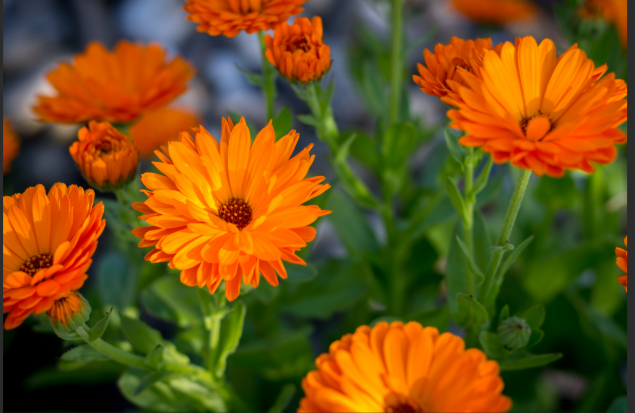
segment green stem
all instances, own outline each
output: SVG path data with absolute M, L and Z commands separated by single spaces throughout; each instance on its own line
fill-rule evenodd
M 488 296 L 494 283 L 498 268 L 507 249 L 505 248 L 507 245 L 528 184 L 531 176 L 531 171 L 523 169 L 521 173 L 505 216 L 503 224 L 497 240 L 494 253 L 488 266 L 483 285 L 481 289 L 479 299 L 483 302 L 493 302 L 492 298 Z
M 207 347 L 207 351 L 206 364 L 209 371 L 214 377 L 215 361 L 215 352 L 218 346 L 220 335 L 220 329 L 221 319 L 215 313 L 220 309 L 215 307 L 212 301 L 212 296 L 203 288 L 198 288 L 198 296 L 205 318 L 205 326 L 209 333 Z
M 76 330 L 77 334 L 96 350 L 114 360 L 122 364 L 145 370 L 151 370 L 146 364 L 144 358 L 130 353 L 111 345 L 100 338 L 98 338 L 90 342 L 88 334 L 83 327 L 78 327 Z
M 339 131 L 336 123 L 334 119 L 332 108 L 330 102 L 325 110 L 323 111 L 317 94 L 316 85 L 313 83 L 305 87 L 309 97 L 308 104 L 313 115 L 316 119 L 320 120 L 320 126 L 316 127 L 316 132 L 319 139 L 327 143 L 333 155 L 336 155 L 338 148 L 336 144 L 339 136 Z
M 464 189 L 464 196 L 466 211 L 466 216 L 469 218 L 467 223 L 463 222 L 464 236 L 464 241 L 471 256 L 474 258 L 473 222 L 474 209 L 475 199 L 472 195 L 474 176 L 474 167 L 471 161 L 467 161 L 465 166 Z M 471 297 L 474 293 L 474 275 L 468 264 L 466 264 L 467 292 Z M 474 149 L 470 147 L 466 149 L 468 158 L 473 153 Z
M 404 0 L 392 0 L 392 38 L 391 61 L 391 85 L 390 108 L 390 123 L 392 124 L 398 121 L 399 114 L 401 93 L 403 78 L 403 6 Z
M 263 75 L 264 82 L 263 91 L 265 95 L 266 114 L 267 118 L 265 120 L 267 123 L 275 117 L 275 98 L 276 94 L 275 77 L 275 73 L 272 68 L 266 57 L 266 52 L 267 48 L 264 39 L 264 32 L 260 31 L 258 34 L 261 50 L 262 59 Z

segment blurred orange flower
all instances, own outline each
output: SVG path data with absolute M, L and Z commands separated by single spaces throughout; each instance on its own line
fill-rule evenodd
M 278 69 L 280 73 L 292 82 L 296 80 L 303 83 L 308 83 L 314 80 L 319 80 L 330 68 L 331 63 L 330 48 L 323 43 L 323 31 L 322 20 L 318 15 L 311 20 L 304 17 L 298 17 L 290 27 L 285 21 L 274 29 L 274 38 L 269 35 L 265 36 L 265 43 L 267 47 L 266 54 L 267 60 Z
M 79 289 L 87 278 L 86 272 L 92 262 L 91 258 L 97 246 L 97 240 L 104 230 L 105 222 L 102 218 L 104 207 L 101 202 L 94 206 L 94 191 L 73 185 L 69 187 L 61 183 L 56 183 L 47 194 L 42 185 L 28 188 L 24 193 L 3 197 L 3 313 L 10 312 L 4 323 L 4 329 L 12 329 L 20 325 L 31 312 L 37 315 L 48 311 L 58 299 L 67 296 L 70 291 Z
M 77 55 L 72 64 L 63 63 L 57 68 L 48 74 L 47 78 L 57 92 L 57 96 L 39 96 L 34 110 L 42 121 L 68 123 L 82 123 L 92 120 L 126 123 L 132 122 L 145 112 L 164 107 L 185 91 L 187 82 L 195 73 L 194 69 L 179 56 L 166 64 L 166 52 L 158 45 L 143 46 L 125 41 L 120 41 L 113 52 L 108 52 L 101 43 L 94 42 L 88 45 L 85 53 Z
M 617 152 L 613 145 L 626 142 L 626 135 L 617 127 L 627 120 L 627 87 L 624 81 L 615 79 L 612 73 L 602 77 L 608 69 L 606 65 L 595 68 L 592 60 L 574 45 L 557 59 L 555 44 L 547 38 L 538 46 L 533 37 L 516 38 L 516 45 L 506 42 L 499 51 L 486 51 L 482 66 L 473 74 L 459 66 L 458 71 L 465 84 L 459 91 L 458 110 L 449 110 L 448 115 L 453 122 L 449 126 L 467 132 L 459 141 L 464 146 L 479 147 L 492 154 L 493 162 L 502 163 L 510 161 L 516 167 L 532 170 L 537 176 L 562 177 L 565 169 L 579 169 L 591 174 L 595 169 L 591 163 L 608 164 L 614 160 Z M 449 104 L 457 103 L 448 99 Z
M 626 273 L 627 273 L 627 251 L 621 248 L 617 247 L 615 251 L 617 257 L 616 262 L 619 268 Z M 618 277 L 619 283 L 623 285 L 627 292 L 627 274 Z M 624 240 L 625 247 L 627 247 L 627 236 Z
M 464 40 L 456 37 L 452 37 L 449 45 L 437 44 L 433 53 L 426 48 L 423 53 L 425 65 L 417 64 L 420 76 L 413 75 L 413 79 L 423 92 L 429 95 L 441 97 L 448 96 L 452 101 L 461 100 L 457 90 L 464 83 L 457 71 L 458 66 L 470 72 L 474 72 L 473 66 L 482 66 L 482 61 L 485 51 L 492 49 L 492 38 L 479 38 L 475 40 Z
M 328 354 L 321 354 L 316 361 L 317 370 L 309 372 L 301 383 L 306 396 L 300 402 L 299 412 L 503 412 L 511 408 L 511 400 L 501 394 L 504 384 L 499 375 L 499 366 L 496 361 L 488 360 L 483 352 L 474 348 L 466 350 L 464 340 L 450 333 L 439 334 L 438 329 L 411 322 L 405 325 L 401 322 L 379 322 L 372 328 L 368 326 L 360 326 L 353 335 L 349 334 L 332 343 Z
M 501 25 L 513 21 L 532 17 L 536 12 L 536 8 L 534 4 L 527 0 L 453 0 L 454 7 L 463 14 L 474 21 L 480 23 Z
M 273 286 L 279 285 L 276 273 L 283 278 L 288 277 L 283 262 L 306 265 L 295 253 L 315 238 L 316 230 L 310 226 L 318 217 L 331 213 L 313 205 L 301 205 L 326 191 L 331 185 L 321 183 L 325 177 L 305 177 L 315 157 L 309 155 L 312 144 L 291 158 L 300 135 L 293 130 L 276 142 L 271 122 L 259 132 L 252 145 L 250 133 L 243 118 L 235 127 L 230 119 L 223 119 L 220 145 L 202 126 L 195 129 L 196 141 L 184 131 L 178 141 L 169 142 L 163 153 L 156 151 L 160 161 L 153 163 L 163 174 L 144 173 L 141 180 L 150 191 L 145 191 L 148 198 L 144 203 L 133 203 L 133 208 L 145 214 L 139 218 L 151 225 L 134 229 L 133 234 L 141 239 L 140 247 L 155 247 L 145 258 L 153 263 L 168 261 L 170 267 L 181 270 L 181 282 L 189 286 L 207 287 L 213 294 L 224 279 L 226 298 L 231 301 L 237 298 L 240 292 L 241 280 L 255 287 L 259 285 L 260 273 Z
M 3 116 L 3 175 L 6 175 L 11 169 L 11 164 L 17 155 L 19 150 L 20 143 L 17 136 L 14 132 L 7 118 Z
M 287 20 L 290 16 L 299 14 L 304 10 L 300 6 L 308 0 L 251 0 L 247 1 L 241 0 L 186 0 L 185 10 L 190 13 L 187 18 L 198 25 L 196 29 L 200 32 L 205 32 L 213 36 L 222 35 L 230 38 L 235 37 L 242 29 L 249 34 L 272 29 Z
M 129 132 L 131 139 L 142 157 L 151 157 L 158 148 L 170 141 L 178 139 L 180 132 L 190 130 L 201 123 L 198 117 L 188 111 L 172 108 L 166 108 L 144 114 L 139 121 L 130 127 Z
M 610 23 L 614 23 L 623 45 L 625 49 L 627 46 L 627 0 L 587 0 L 584 5 L 580 8 L 580 15 L 584 18 L 603 18 Z
M 112 191 L 128 184 L 134 177 L 138 163 L 138 153 L 133 143 L 108 122 L 99 122 L 91 121 L 88 127 L 81 128 L 78 133 L 78 141 L 74 142 L 68 150 L 85 178 L 91 185 L 103 191 Z

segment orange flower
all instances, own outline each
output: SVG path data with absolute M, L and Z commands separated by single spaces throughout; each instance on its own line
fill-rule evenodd
M 627 0 L 587 0 L 583 6 L 579 10 L 581 16 L 586 19 L 593 18 L 602 18 L 611 23 L 614 23 L 624 47 L 625 49 L 627 46 Z
M 627 273 L 627 251 L 621 248 L 617 247 L 615 251 L 617 257 L 616 262 L 619 268 L 626 273 Z M 623 285 L 627 292 L 627 274 L 623 274 L 625 275 L 618 277 L 618 282 Z M 627 248 L 627 237 L 624 238 L 624 243 Z
M 252 145 L 249 131 L 243 118 L 235 127 L 230 119 L 223 119 L 220 145 L 202 126 L 195 129 L 196 140 L 183 131 L 178 142 L 169 142 L 163 153 L 155 152 L 161 161 L 153 163 L 163 174 L 145 173 L 141 178 L 147 189 L 148 199 L 143 203 L 134 203 L 132 207 L 145 214 L 139 218 L 152 225 L 135 229 L 132 233 L 142 239 L 139 247 L 155 247 L 145 258 L 152 263 L 169 261 L 169 267 L 181 270 L 181 281 L 188 286 L 207 287 L 213 294 L 224 279 L 226 296 L 230 302 L 239 296 L 241 280 L 257 288 L 260 274 L 273 286 L 278 286 L 277 274 L 286 279 L 286 271 L 282 261 L 306 265 L 295 253 L 315 238 L 316 230 L 310 226 L 318 217 L 331 213 L 313 205 L 301 205 L 327 190 L 331 185 L 320 185 L 324 177 L 304 178 L 315 157 L 309 155 L 312 144 L 290 159 L 300 135 L 293 130 L 276 142 L 271 122 L 258 134 Z
M 437 44 L 432 54 L 428 49 L 424 50 L 423 54 L 426 65 L 418 64 L 418 70 L 421 76 L 413 75 L 413 79 L 423 92 L 429 95 L 441 97 L 449 95 L 452 101 L 461 100 L 457 90 L 464 83 L 457 71 L 458 66 L 474 73 L 476 67 L 482 66 L 482 61 L 485 51 L 492 49 L 492 42 L 491 38 L 471 40 L 464 40 L 456 37 L 452 37 L 449 45 Z
M 65 296 L 72 290 L 80 289 L 87 277 L 86 272 L 92 262 L 91 258 L 97 246 L 97 240 L 105 228 L 105 220 L 101 220 L 105 208 L 101 202 L 93 206 L 95 193 L 92 189 L 85 190 L 74 185 L 69 187 L 61 183 L 56 183 L 47 194 L 42 185 L 28 188 L 24 193 L 3 197 L 3 313 L 9 312 L 4 324 L 5 329 L 12 329 L 20 325 L 31 312 L 37 315 L 50 310 L 55 301 Z
M 20 143 L 16 135 L 13 131 L 9 122 L 7 118 L 3 116 L 3 176 L 10 172 L 11 166 L 12 161 L 14 160 L 18 153 Z
M 501 412 L 511 408 L 511 400 L 501 394 L 504 384 L 499 375 L 499 367 L 497 361 L 487 360 L 483 352 L 474 348 L 466 350 L 464 340 L 450 333 L 439 334 L 435 327 L 422 327 L 420 323 L 410 322 L 405 325 L 401 322 L 379 322 L 372 328 L 365 326 L 358 327 L 354 334 L 348 334 L 330 345 L 329 353 L 320 355 L 316 361 L 317 370 L 309 372 L 301 383 L 306 395 L 300 402 L 299 412 Z
M 57 91 L 57 96 L 40 96 L 34 110 L 43 122 L 82 123 L 92 120 L 126 123 L 131 122 L 145 112 L 163 108 L 186 90 L 185 84 L 196 72 L 187 62 L 178 57 L 166 64 L 166 52 L 158 45 L 143 46 L 125 41 L 120 41 L 113 52 L 108 52 L 101 43 L 94 42 L 88 45 L 85 53 L 76 56 L 72 64 L 62 63 L 59 67 L 48 74 L 47 78 Z
M 171 140 L 176 140 L 180 132 L 186 130 L 190 130 L 200 124 L 198 117 L 188 111 L 167 108 L 144 114 L 137 123 L 130 127 L 129 132 L 132 139 L 140 155 L 144 157 L 151 157 L 157 149 L 166 144 Z
M 99 123 L 91 120 L 88 127 L 84 127 L 78 131 L 78 141 L 74 142 L 69 149 L 71 155 L 85 178 L 91 185 L 103 191 L 112 191 L 128 184 L 134 177 L 138 163 L 138 152 L 134 145 L 128 138 L 107 122 Z
M 285 21 L 274 29 L 274 38 L 269 35 L 265 36 L 265 43 L 267 47 L 266 56 L 269 62 L 277 68 L 282 75 L 292 82 L 295 80 L 305 83 L 320 79 L 331 67 L 330 47 L 323 43 L 323 31 L 322 20 L 318 15 L 311 20 L 304 17 L 298 17 L 290 27 Z
M 86 321 L 88 321 L 91 309 L 85 298 L 76 292 L 69 292 L 56 300 L 51 308 L 47 313 L 53 324 L 62 325 L 67 328 L 72 327 L 73 322 L 80 321 L 80 326 Z M 68 324 L 70 320 L 71 325 Z
M 198 24 L 197 28 L 198 32 L 205 32 L 213 36 L 222 35 L 230 38 L 235 37 L 242 29 L 249 34 L 272 29 L 287 20 L 290 16 L 299 14 L 304 10 L 300 6 L 308 0 L 186 0 L 185 10 L 190 13 L 187 17 L 190 21 Z
M 526 0 L 453 0 L 453 4 L 456 9 L 463 14 L 474 21 L 480 23 L 501 25 L 513 21 L 532 17 L 536 12 L 536 7 L 530 2 Z
M 601 78 L 607 70 L 606 64 L 598 68 L 575 45 L 557 59 L 554 42 L 546 38 L 539 47 L 533 37 L 516 38 L 516 45 L 506 42 L 499 51 L 486 51 L 482 66 L 473 74 L 459 66 L 458 71 L 466 86 L 459 89 L 458 110 L 449 110 L 448 115 L 452 120 L 451 127 L 465 131 L 467 135 L 459 140 L 462 145 L 481 148 L 492 155 L 494 162 L 501 163 L 509 161 L 515 166 L 533 171 L 537 176 L 562 177 L 565 169 L 579 169 L 591 174 L 595 170 L 591 162 L 608 165 L 616 156 L 615 144 L 626 142 L 626 135 L 616 127 L 627 120 L 626 82 L 616 79 L 612 73 Z M 457 103 L 443 97 L 447 103 Z

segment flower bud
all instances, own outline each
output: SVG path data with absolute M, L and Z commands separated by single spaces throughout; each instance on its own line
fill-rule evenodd
M 71 291 L 71 292 L 57 299 L 51 308 L 47 313 L 52 323 L 56 333 L 66 334 L 85 324 L 90 319 L 91 307 L 87 300 L 78 292 Z
M 134 177 L 138 163 L 138 152 L 132 141 L 109 123 L 91 121 L 88 127 L 83 127 L 78 133 L 78 141 L 74 142 L 69 150 L 71 155 L 87 181 L 94 187 L 103 192 L 112 192 L 127 186 Z
M 531 329 L 524 319 L 514 316 L 503 320 L 499 325 L 497 330 L 503 345 L 510 349 L 516 350 L 524 347 L 528 344 L 531 334 Z

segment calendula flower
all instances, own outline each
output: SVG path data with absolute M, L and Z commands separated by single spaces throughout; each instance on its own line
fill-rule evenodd
M 54 302 L 52 307 L 47 313 L 51 321 L 57 328 L 61 328 L 65 333 L 66 329 L 74 329 L 84 324 L 89 319 L 91 308 L 87 300 L 79 293 L 72 291 L 60 297 Z
M 276 273 L 283 278 L 287 276 L 283 261 L 306 265 L 295 253 L 315 238 L 316 230 L 310 226 L 318 217 L 331 213 L 313 205 L 301 205 L 327 190 L 331 185 L 321 183 L 325 177 L 304 178 L 315 157 L 309 154 L 312 144 L 291 158 L 300 135 L 293 130 L 276 142 L 271 122 L 257 135 L 253 143 L 244 119 L 234 126 L 230 119 L 223 119 L 220 145 L 202 126 L 195 129 L 196 140 L 183 131 L 178 141 L 169 142 L 163 153 L 156 151 L 160 161 L 153 163 L 162 174 L 144 173 L 141 180 L 150 191 L 144 191 L 149 198 L 143 203 L 134 203 L 132 207 L 145 214 L 139 218 L 151 225 L 135 229 L 132 233 L 142 239 L 139 247 L 155 247 L 145 258 L 153 263 L 167 261 L 170 267 L 181 270 L 181 282 L 189 286 L 207 287 L 213 294 L 224 279 L 227 299 L 231 301 L 238 297 L 242 280 L 254 287 L 258 287 L 260 274 L 273 286 L 279 285 Z
M 579 10 L 580 16 L 585 19 L 591 19 L 602 18 L 608 22 L 614 24 L 620 37 L 622 43 L 625 49 L 627 46 L 627 0 L 587 0 Z
M 112 191 L 125 186 L 134 178 L 138 162 L 138 152 L 131 140 L 130 140 L 109 123 L 91 121 L 88 127 L 84 127 L 78 131 L 78 141 L 74 142 L 69 149 L 71 155 L 85 178 L 91 185 L 103 191 Z
M 590 163 L 605 164 L 613 162 L 617 152 L 613 145 L 626 142 L 626 135 L 617 127 L 627 120 L 626 82 L 616 79 L 612 73 L 602 77 L 607 69 L 606 65 L 595 68 L 592 60 L 574 45 L 557 59 L 555 44 L 547 38 L 538 46 L 533 37 L 516 38 L 516 45 L 507 42 L 497 51 L 486 51 L 482 66 L 473 74 L 461 67 L 457 69 L 466 86 L 459 88 L 460 101 L 446 101 L 457 105 L 458 110 L 450 110 L 451 127 L 465 131 L 466 135 L 459 140 L 460 144 L 472 147 L 482 147 L 485 152 L 490 152 L 495 163 L 511 162 L 516 167 L 532 170 L 537 176 L 562 177 L 565 169 L 579 169 L 591 174 L 595 167 Z
M 95 194 L 93 190 L 56 183 L 47 194 L 42 185 L 28 188 L 24 193 L 3 197 L 3 313 L 9 313 L 4 323 L 4 329 L 12 329 L 20 325 L 27 316 L 32 313 L 38 315 L 51 309 L 55 301 L 67 296 L 70 291 L 80 289 L 87 277 L 86 272 L 92 262 L 91 258 L 97 246 L 97 240 L 104 230 L 105 222 L 102 218 L 104 208 L 101 202 L 93 206 Z
M 304 10 L 300 6 L 308 0 L 251 0 L 247 1 L 241 0 L 186 0 L 187 4 L 183 8 L 190 14 L 186 17 L 191 21 L 198 24 L 197 28 L 198 32 L 204 32 L 213 36 L 222 35 L 230 38 L 234 37 L 243 30 L 249 34 L 272 29 L 287 20 L 290 16 L 299 14 Z
M 359 327 L 354 334 L 348 334 L 330 345 L 329 353 L 320 355 L 316 361 L 317 370 L 309 372 L 301 383 L 306 396 L 300 402 L 299 412 L 503 412 L 511 408 L 511 400 L 501 394 L 504 384 L 499 375 L 499 366 L 496 361 L 488 360 L 483 352 L 477 349 L 466 349 L 463 339 L 450 333 L 439 334 L 435 327 L 422 327 L 420 323 L 410 322 L 405 325 L 401 322 L 379 322 L 373 328 L 366 326 Z
M 177 139 L 181 131 L 190 130 L 200 124 L 198 117 L 188 111 L 176 109 L 166 108 L 144 114 L 139 121 L 130 127 L 129 133 L 141 157 L 151 157 L 157 149 L 171 141 Z
M 501 25 L 513 21 L 532 17 L 536 12 L 536 7 L 530 1 L 524 0 L 453 0 L 454 7 L 465 16 L 478 23 Z
M 6 175 L 11 169 L 11 164 L 13 160 L 14 160 L 18 153 L 20 144 L 17 135 L 13 131 L 11 126 L 7 118 L 3 116 L 3 175 Z
M 457 90 L 464 83 L 456 68 L 461 67 L 472 73 L 482 65 L 483 56 L 486 50 L 492 49 L 492 38 L 479 38 L 475 40 L 464 40 L 457 37 L 452 37 L 449 45 L 437 44 L 433 53 L 426 48 L 423 53 L 425 66 L 421 64 L 417 65 L 420 76 L 413 75 L 413 79 L 423 92 L 429 95 L 441 97 L 449 96 L 452 101 L 461 100 Z
M 617 247 L 615 251 L 617 257 L 616 262 L 619 268 L 626 273 L 627 273 L 627 251 L 621 248 Z M 624 286 L 625 291 L 627 291 L 627 274 L 625 274 L 617 278 L 619 283 Z M 627 247 L 627 236 L 624 240 L 625 247 Z
M 64 63 L 48 74 L 47 78 L 57 92 L 57 96 L 39 96 L 34 110 L 41 120 L 49 122 L 74 123 L 82 123 L 92 120 L 126 123 L 132 122 L 145 112 L 163 108 L 186 90 L 186 82 L 196 73 L 189 64 L 179 57 L 167 62 L 165 50 L 157 45 L 144 46 L 120 40 L 112 53 L 106 50 L 102 44 L 95 42 L 89 44 L 85 52 L 76 56 L 72 64 Z
M 323 43 L 323 31 L 322 20 L 318 15 L 311 20 L 304 17 L 297 17 L 291 27 L 285 22 L 275 28 L 273 38 L 269 35 L 265 36 L 266 52 L 266 59 L 277 68 L 279 72 L 291 82 L 298 81 L 302 83 L 308 83 L 315 80 L 319 80 L 330 68 L 331 63 L 330 48 Z

